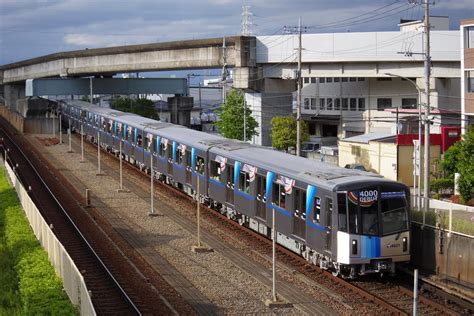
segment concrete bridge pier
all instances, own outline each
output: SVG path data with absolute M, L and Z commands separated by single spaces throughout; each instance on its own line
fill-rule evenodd
M 7 84 L 3 85 L 3 97 L 5 100 L 6 106 L 11 110 L 16 111 L 17 109 L 17 101 L 21 99 L 25 99 L 25 84 L 23 83 L 24 84 L 18 83 L 20 84 Z
M 168 101 L 168 107 L 170 111 L 171 123 L 188 127 L 192 126 L 191 125 L 190 115 L 193 107 L 193 97 L 183 96 L 175 96 L 173 97 L 169 97 L 167 101 Z

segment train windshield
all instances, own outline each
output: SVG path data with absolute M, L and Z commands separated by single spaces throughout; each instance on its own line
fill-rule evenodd
M 406 199 L 404 191 L 398 191 L 394 192 L 378 187 L 372 187 L 366 189 L 350 191 L 346 193 L 339 193 L 338 199 L 339 227 L 339 231 L 347 231 L 352 234 L 358 234 L 378 236 L 391 234 L 397 232 L 406 230 L 408 227 L 408 220 Z
M 382 231 L 382 235 L 386 235 L 406 230 L 408 229 L 408 222 L 407 205 L 406 201 L 405 192 L 382 192 L 381 199 Z

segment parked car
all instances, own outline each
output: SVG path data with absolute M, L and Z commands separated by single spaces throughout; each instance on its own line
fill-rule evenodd
M 345 168 L 350 169 L 354 169 L 364 171 L 369 171 L 363 166 L 365 165 L 355 163 L 353 164 L 347 164 L 346 163 Z

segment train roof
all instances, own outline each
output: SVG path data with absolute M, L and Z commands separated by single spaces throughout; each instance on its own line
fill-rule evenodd
M 295 156 L 266 147 L 252 145 L 244 146 L 235 149 L 229 148 L 225 145 L 217 145 L 216 148 L 211 149 L 211 151 L 228 157 L 246 163 L 269 170 L 276 171 L 290 178 L 311 183 L 315 183 L 324 187 L 333 187 L 362 181 L 369 182 L 375 182 L 386 181 L 382 176 L 360 170 L 343 168 L 326 163 Z
M 205 150 L 212 146 L 211 152 L 258 167 L 271 170 L 293 179 L 315 184 L 319 186 L 331 189 L 355 183 L 368 183 L 394 182 L 376 174 L 354 169 L 348 169 L 310 159 L 299 157 L 265 147 L 225 138 L 219 135 L 210 134 L 194 130 L 178 125 L 158 121 L 148 118 L 103 107 L 98 107 L 82 101 L 68 101 L 68 103 L 111 118 L 116 118 L 125 123 L 151 133 L 157 133 L 162 136 L 194 147 L 198 149 Z

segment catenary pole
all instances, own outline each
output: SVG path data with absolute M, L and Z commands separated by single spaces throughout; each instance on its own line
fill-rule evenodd
M 430 124 L 429 120 L 430 110 L 430 73 L 431 69 L 430 44 L 430 27 L 429 10 L 430 0 L 424 0 L 424 6 L 425 4 L 424 13 L 424 37 L 425 50 L 424 61 L 425 83 L 426 102 L 425 113 L 425 133 L 424 156 L 424 197 L 425 201 L 424 208 L 425 212 L 429 210 L 430 177 Z
M 301 77 L 301 68 L 302 46 L 302 37 L 301 32 L 302 34 L 301 23 L 301 17 L 299 17 L 298 32 L 298 59 L 297 82 L 297 118 L 296 116 L 297 124 L 297 130 L 296 151 L 296 155 L 300 157 L 301 149 L 301 94 L 301 84 L 302 86 Z

